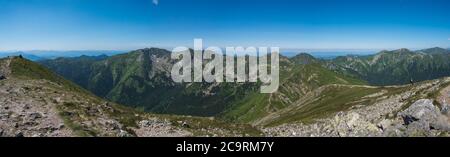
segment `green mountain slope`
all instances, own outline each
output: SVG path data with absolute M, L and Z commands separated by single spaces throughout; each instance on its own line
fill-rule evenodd
M 0 81 L 0 100 L 1 104 L 0 117 L 0 136 L 116 136 L 261 136 L 260 131 L 248 125 L 242 124 L 232 124 L 211 118 L 191 117 L 168 115 L 156 115 L 129 108 L 110 102 L 104 100 L 94 95 L 82 88 L 52 72 L 40 65 L 25 59 L 18 57 L 9 57 L 11 58 L 0 59 L 0 75 L 5 76 Z
M 66 61 L 52 60 L 48 60 L 41 63 L 63 76 L 77 83 L 81 86 L 101 97 L 130 106 L 142 108 L 146 111 L 161 113 L 191 115 L 210 116 L 218 114 L 235 101 L 244 97 L 250 92 L 259 90 L 255 84 L 249 83 L 239 84 L 223 83 L 219 84 L 215 83 L 174 83 L 170 76 L 171 67 L 176 62 L 170 59 L 170 52 L 166 50 L 153 48 L 138 50 L 125 54 L 113 56 L 105 59 L 99 60 L 79 58 L 65 58 Z M 81 64 L 79 67 L 65 62 L 70 63 Z
M 301 54 L 292 58 L 280 57 L 280 87 L 278 92 L 273 94 L 259 94 L 260 83 L 174 83 L 170 77 L 170 71 L 174 61 L 169 58 L 170 52 L 165 50 L 152 48 L 139 50 L 99 60 L 80 58 L 68 58 L 68 63 L 85 64 L 89 66 L 75 66 L 56 60 L 49 60 L 41 63 L 65 77 L 78 83 L 85 88 L 99 96 L 120 103 L 135 107 L 142 108 L 146 111 L 159 113 L 193 115 L 204 116 L 219 116 L 228 120 L 234 121 L 249 122 L 261 118 L 269 113 L 279 110 L 298 100 L 307 93 L 321 86 L 331 84 L 365 84 L 365 82 L 332 72 L 321 66 L 321 61 L 309 55 Z M 83 77 L 70 73 L 82 71 Z
M 367 81 L 371 84 L 376 85 L 388 85 L 405 84 L 410 83 L 411 79 L 416 82 L 421 81 L 434 79 L 447 76 L 450 76 L 450 51 L 442 48 L 432 48 L 418 51 L 411 51 L 407 49 L 403 49 L 391 51 L 383 51 L 375 55 L 363 56 L 353 56 L 339 57 L 333 60 L 327 62 L 327 67 L 337 72 L 354 76 Z
M 291 63 L 290 68 L 281 68 L 286 70 L 283 70 L 280 75 L 280 86 L 277 92 L 270 94 L 253 93 L 253 94 L 238 102 L 224 113 L 223 116 L 229 119 L 246 122 L 252 122 L 261 118 L 269 114 L 290 106 L 295 102 L 305 97 L 306 94 L 322 86 L 333 84 L 355 84 L 353 85 L 363 84 L 366 82 L 335 73 L 323 67 L 319 64 L 307 64 L 299 65 Z
M 118 55 L 99 60 L 82 58 L 68 58 L 64 61 L 58 60 L 48 60 L 41 63 L 65 77 L 77 83 L 97 95 L 122 104 L 142 108 L 146 111 L 160 113 L 210 116 L 221 115 L 227 119 L 242 119 L 246 121 L 263 116 L 267 112 L 285 107 L 309 91 L 320 86 L 333 83 L 342 84 L 363 84 L 363 81 L 336 74 L 320 66 L 320 61 L 311 56 L 303 54 L 290 59 L 281 56 L 281 84 L 280 92 L 270 95 L 259 93 L 260 83 L 174 83 L 171 79 L 170 74 L 171 68 L 175 61 L 170 59 L 170 52 L 162 49 L 151 48 L 134 51 L 126 54 Z M 254 106 L 264 105 L 267 109 L 254 112 L 248 110 Z M 236 117 L 245 115 L 251 118 Z M 73 63 L 82 65 L 75 67 Z
M 382 87 L 346 85 L 334 85 L 324 86 L 315 90 L 301 100 L 282 110 L 273 113 L 253 123 L 254 125 L 265 126 L 264 131 L 269 136 L 281 136 L 332 137 L 349 137 L 397 136 L 401 137 L 406 136 L 449 136 L 450 130 L 450 114 L 448 114 L 448 104 L 450 97 L 448 94 L 450 87 L 450 78 L 443 78 L 434 80 L 421 82 L 411 85 Z

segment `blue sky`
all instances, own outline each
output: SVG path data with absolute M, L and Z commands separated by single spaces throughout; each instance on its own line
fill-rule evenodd
M 405 48 L 416 49 L 432 47 L 450 47 L 450 1 L 445 0 L 296 0 L 144 0 L 0 0 L 0 50 L 128 50 L 149 47 L 159 47 L 168 48 L 178 46 L 186 46 L 193 47 L 193 38 L 202 38 L 206 46 L 278 46 L 284 49 L 389 49 Z

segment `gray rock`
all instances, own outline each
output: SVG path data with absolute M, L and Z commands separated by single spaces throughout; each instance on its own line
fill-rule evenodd
M 3 80 L 7 78 L 3 75 L 1 74 L 0 74 L 0 80 Z
M 40 113 L 34 112 L 36 113 L 31 113 L 30 112 L 29 117 L 31 120 L 35 120 L 39 118 L 42 118 L 42 115 Z
M 379 134 L 380 133 L 380 129 L 375 125 L 371 123 L 367 120 L 361 115 L 357 113 L 353 112 L 351 112 L 344 114 L 342 113 L 337 115 L 334 120 L 334 126 L 336 126 L 336 130 L 339 136 L 343 137 L 352 136 L 360 137 L 361 136 L 375 136 Z M 324 132 L 319 130 L 318 130 L 315 132 Z
M 93 116 L 97 114 L 98 113 L 100 112 L 95 108 L 91 107 L 87 107 L 87 113 L 88 115 Z
M 445 104 L 442 106 L 442 111 L 441 112 L 446 115 L 448 115 L 448 113 L 450 113 L 449 111 L 450 107 L 449 105 Z
M 23 122 L 22 126 L 26 127 L 30 127 L 38 125 L 39 123 L 35 121 L 25 121 L 27 122 Z
M 59 124 L 57 128 L 60 129 L 62 129 L 66 126 L 62 123 L 60 124 Z
M 134 136 L 126 131 L 122 130 L 119 131 L 121 132 L 117 135 L 120 137 L 132 137 Z
M 15 135 L 15 137 L 24 137 L 24 134 L 21 132 L 17 132 Z
M 6 120 L 10 117 L 8 113 L 0 113 L 0 120 Z
M 388 119 L 384 119 L 379 123 L 377 124 L 377 128 L 378 127 L 383 130 L 383 131 L 389 129 L 387 128 L 391 127 L 392 123 L 392 121 Z
M 139 122 L 139 126 L 144 127 L 149 127 L 152 123 L 148 120 L 143 120 Z
M 409 126 L 410 125 L 414 123 L 416 124 L 412 125 L 417 129 L 429 127 L 428 128 L 435 126 L 434 125 L 440 115 L 440 113 L 439 108 L 433 105 L 433 100 L 427 99 L 421 99 L 412 104 L 410 107 L 403 111 L 398 114 L 403 118 L 404 124 Z
M 82 126 L 90 128 L 93 127 L 93 123 L 90 121 L 83 121 L 85 122 L 81 122 Z
M 186 128 L 190 128 L 190 126 L 187 122 L 183 122 L 181 126 Z
M 105 122 L 105 126 L 106 126 L 108 130 L 118 130 L 122 128 L 121 124 L 113 120 L 108 120 Z
M 26 104 L 25 104 L 23 108 L 25 110 L 26 110 L 30 109 L 30 105 Z
M 405 132 L 407 136 L 418 136 L 420 137 L 425 136 L 429 136 L 430 128 L 430 124 L 427 122 L 422 120 L 420 121 L 415 121 L 411 123 L 407 126 L 407 128 Z

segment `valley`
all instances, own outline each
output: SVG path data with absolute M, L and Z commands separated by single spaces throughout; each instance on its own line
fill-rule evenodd
M 36 63 L 20 57 L 8 57 L 0 60 L 0 72 L 5 78 L 0 81 L 0 100 L 1 106 L 0 136 L 140 136 L 309 136 L 335 136 L 339 137 L 356 136 L 448 136 L 449 126 L 448 111 L 450 76 L 450 51 L 438 48 L 427 49 L 413 52 L 405 49 L 386 51 L 367 56 L 345 56 L 330 60 L 317 59 L 310 55 L 303 53 L 290 58 L 280 56 L 280 86 L 277 92 L 270 94 L 259 93 L 260 83 L 175 83 L 170 77 L 170 70 L 175 61 L 170 59 L 170 52 L 163 49 L 149 48 L 112 56 L 86 56 L 45 60 Z

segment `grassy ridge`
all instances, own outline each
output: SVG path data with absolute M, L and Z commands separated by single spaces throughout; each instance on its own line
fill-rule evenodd
M 363 81 L 335 73 L 324 68 L 318 64 L 308 64 L 304 65 L 294 65 L 291 71 L 283 71 L 280 75 L 281 78 L 280 85 L 278 92 L 271 94 L 263 94 L 256 92 L 253 93 L 241 100 L 236 102 L 232 107 L 225 111 L 222 115 L 223 118 L 233 121 L 246 122 L 251 122 L 264 117 L 273 112 L 275 112 L 289 106 L 294 102 L 302 98 L 306 94 L 321 86 L 333 84 L 363 85 L 367 83 Z

